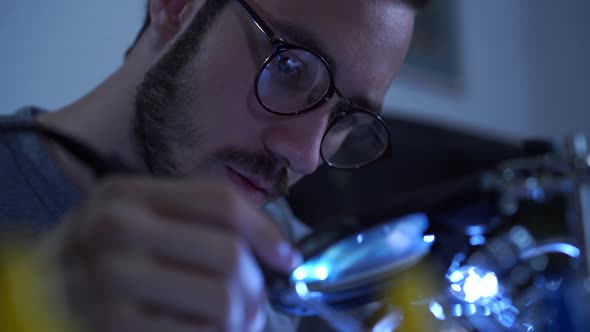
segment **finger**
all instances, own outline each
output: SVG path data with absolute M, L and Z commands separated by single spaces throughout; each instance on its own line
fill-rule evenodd
M 205 268 L 209 274 L 214 274 L 226 279 L 237 279 L 236 285 L 244 294 L 246 320 L 253 328 L 248 330 L 259 331 L 258 325 L 264 326 L 266 319 L 264 307 L 267 301 L 264 283 L 264 278 L 256 261 L 240 240 L 232 234 L 215 230 L 204 229 L 195 236 L 187 238 L 186 247 L 189 248 L 192 243 L 192 250 L 183 250 L 183 246 L 180 242 L 181 236 L 175 237 L 174 245 L 163 245 L 165 241 L 154 241 L 153 245 L 158 246 L 157 255 L 177 263 L 180 257 L 184 258 L 183 264 L 173 264 L 172 267 L 182 268 L 187 271 L 186 266 L 196 267 L 201 273 Z
M 266 299 L 267 299 L 265 294 L 264 297 L 254 306 L 252 305 L 248 306 L 249 311 L 247 313 L 247 320 L 249 323 L 247 327 L 246 331 L 258 332 L 263 330 L 266 325 L 269 305 Z
M 118 301 L 120 302 L 110 303 L 104 307 L 101 313 L 95 317 L 95 321 L 91 323 L 92 329 L 98 332 L 124 332 L 131 331 L 154 332 L 170 331 L 173 332 L 196 332 L 215 331 L 214 326 L 202 321 L 180 319 L 173 315 L 165 312 L 161 312 L 157 315 L 147 313 L 140 305 L 128 302 Z
M 247 323 L 245 309 L 246 305 L 245 294 L 241 292 L 235 283 L 224 281 L 202 274 L 188 274 L 170 270 L 166 270 L 146 260 L 129 259 L 118 256 L 109 258 L 101 263 L 104 271 L 108 271 L 105 280 L 112 292 L 130 299 L 187 315 L 201 318 L 205 321 L 225 330 L 237 330 Z
M 236 234 L 230 231 L 199 224 L 191 224 L 179 222 L 170 218 L 159 216 L 141 206 L 136 202 L 125 203 L 120 202 L 101 209 L 100 223 L 92 233 L 97 237 L 89 241 L 107 247 L 109 251 L 130 252 L 152 255 L 167 262 L 177 264 L 186 268 L 195 268 L 203 272 L 222 277 L 244 274 L 248 280 L 259 279 L 260 274 L 257 266 L 251 256 L 244 241 Z M 245 260 L 243 255 L 248 255 Z
M 242 240 L 227 231 L 204 227 L 197 229 L 192 225 L 172 222 L 146 222 L 151 217 L 147 214 L 142 218 L 137 218 L 141 224 L 134 228 L 134 235 L 141 238 L 148 251 L 159 257 L 165 259 L 169 266 L 171 261 L 173 267 L 182 268 L 186 271 L 187 267 L 196 268 L 201 272 L 205 272 L 228 279 L 237 278 L 237 285 L 245 295 L 247 321 L 253 321 L 258 319 L 258 324 L 265 319 L 264 310 L 260 310 L 266 302 L 266 296 L 264 292 L 264 279 L 259 267 Z M 140 210 L 131 213 L 137 217 L 141 217 L 146 211 Z
M 158 257 L 178 263 L 185 264 L 216 275 L 226 276 L 235 275 L 244 275 L 248 280 L 259 279 L 261 275 L 258 267 L 247 248 L 246 242 L 235 233 L 225 230 L 194 224 L 181 223 L 168 218 L 156 216 L 134 204 L 123 207 L 125 216 L 120 217 L 128 219 L 126 228 L 130 234 L 121 236 L 130 244 L 134 246 L 142 252 L 148 252 Z
M 137 178 L 109 182 L 103 188 L 99 197 L 119 198 L 132 196 L 139 201 L 155 210 L 157 214 L 170 217 L 174 220 L 184 220 L 193 223 L 205 224 L 236 232 L 244 237 L 255 253 L 265 264 L 282 271 L 289 272 L 301 263 L 301 257 L 284 238 L 276 225 L 265 215 L 258 208 L 254 207 L 229 186 L 219 181 L 199 179 L 191 180 L 173 180 L 141 179 Z
M 193 225 L 171 222 L 146 222 L 150 217 L 147 215 L 142 219 L 141 224 L 134 228 L 134 235 L 141 238 L 141 242 L 147 247 L 143 248 L 168 263 L 173 263 L 173 267 L 186 270 L 190 268 L 226 279 L 236 279 L 238 286 L 245 295 L 246 305 L 247 310 L 246 314 L 248 318 L 253 319 L 257 314 L 256 309 L 266 302 L 264 285 L 264 278 L 256 261 L 242 240 L 234 234 L 223 230 L 205 227 L 197 228 Z M 142 211 L 135 211 L 134 216 L 142 216 Z

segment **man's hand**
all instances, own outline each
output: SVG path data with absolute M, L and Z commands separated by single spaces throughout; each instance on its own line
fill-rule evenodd
M 63 279 L 66 299 L 75 315 L 93 331 L 238 331 L 259 330 L 264 326 L 266 301 L 263 277 L 258 262 L 280 271 L 289 272 L 299 263 L 299 256 L 281 235 L 277 227 L 257 208 L 251 205 L 229 186 L 210 180 L 166 180 L 146 178 L 122 179 L 110 179 L 99 185 L 82 206 L 68 214 L 43 254 Z

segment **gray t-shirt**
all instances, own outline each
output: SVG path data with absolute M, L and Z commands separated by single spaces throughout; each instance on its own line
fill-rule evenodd
M 40 138 L 37 134 L 31 132 L 13 131 L 9 129 L 10 125 L 21 124 L 31 124 L 35 115 L 44 111 L 31 107 L 22 109 L 12 115 L 0 116 L 0 231 L 12 230 L 16 227 L 24 228 L 36 234 L 41 234 L 54 227 L 62 215 L 80 199 L 80 193 L 54 164 Z

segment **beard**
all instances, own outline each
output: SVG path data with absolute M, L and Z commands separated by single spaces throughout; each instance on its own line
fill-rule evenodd
M 190 175 L 188 170 L 195 169 L 195 165 L 186 165 L 181 156 L 191 156 L 206 137 L 206 128 L 199 127 L 198 118 L 199 112 L 215 110 L 201 108 L 198 113 L 191 111 L 195 101 L 199 101 L 199 78 L 187 67 L 199 60 L 200 48 L 216 19 L 229 2 L 229 0 L 207 0 L 187 29 L 178 39 L 168 52 L 148 71 L 143 81 L 139 86 L 135 100 L 134 137 L 139 154 L 150 173 L 160 176 L 176 177 Z M 216 164 L 233 164 L 273 184 L 272 196 L 279 196 L 287 193 L 288 187 L 287 169 L 280 166 L 279 160 L 270 154 L 245 151 L 235 147 L 226 147 L 212 153 L 196 169 L 203 169 Z

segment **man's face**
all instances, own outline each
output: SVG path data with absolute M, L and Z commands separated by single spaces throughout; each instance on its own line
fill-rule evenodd
M 302 177 L 315 171 L 322 161 L 319 152 L 322 139 L 338 100 L 336 96 L 328 103 L 311 112 L 296 116 L 278 116 L 265 111 L 257 101 L 254 80 L 263 62 L 274 51 L 268 41 L 233 0 L 229 2 L 210 25 L 205 27 L 200 35 L 193 32 L 193 40 L 181 36 L 146 77 L 138 93 L 136 127 L 146 162 L 153 172 L 174 175 L 197 175 L 218 176 L 228 179 L 255 203 L 260 205 L 285 191 L 287 187 Z M 309 48 L 332 60 L 336 87 L 349 99 L 371 109 L 379 108 L 386 92 L 399 68 L 410 42 L 414 13 L 411 8 L 395 0 L 248 0 L 250 4 L 271 27 L 279 37 L 293 44 Z M 170 59 L 184 59 L 183 63 L 175 68 L 175 61 Z M 204 25 L 198 21 L 186 30 L 198 28 L 197 24 Z M 187 48 L 187 43 L 197 47 Z

